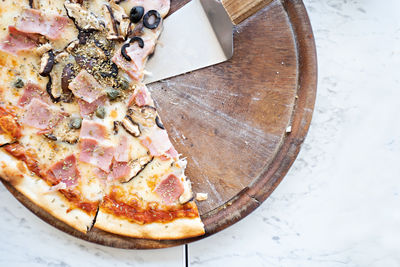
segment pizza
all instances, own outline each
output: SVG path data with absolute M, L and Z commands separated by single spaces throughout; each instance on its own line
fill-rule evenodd
M 123 236 L 152 239 L 178 239 L 198 236 L 204 234 L 204 227 L 194 200 L 190 181 L 185 175 L 186 161 L 175 149 L 169 138 L 152 98 L 143 80 L 146 60 L 154 53 L 158 37 L 161 33 L 163 19 L 169 11 L 169 0 L 35 0 L 18 1 L 3 0 L 0 5 L 0 176 L 37 205 L 61 221 L 84 233 L 96 228 Z

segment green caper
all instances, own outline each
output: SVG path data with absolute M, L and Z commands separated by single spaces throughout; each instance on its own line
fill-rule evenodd
M 80 118 L 73 118 L 70 120 L 69 127 L 72 129 L 80 129 L 81 127 L 82 119 Z
M 109 89 L 111 90 L 107 91 L 107 95 L 110 100 L 114 100 L 120 96 L 120 92 L 118 90 L 114 89 Z
M 105 110 L 104 106 L 98 106 L 98 108 L 97 108 L 95 113 L 98 118 L 104 119 L 105 115 Z
M 14 83 L 14 87 L 19 88 L 23 88 L 24 86 L 24 82 L 21 78 L 17 78 L 17 79 Z
M 120 82 L 120 88 L 123 90 L 125 90 L 129 89 L 130 85 L 128 81 L 125 79 L 121 79 Z

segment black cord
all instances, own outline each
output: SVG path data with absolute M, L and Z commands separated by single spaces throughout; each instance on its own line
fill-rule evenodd
M 185 244 L 185 267 L 189 267 L 189 263 L 188 250 L 188 246 L 189 245 Z

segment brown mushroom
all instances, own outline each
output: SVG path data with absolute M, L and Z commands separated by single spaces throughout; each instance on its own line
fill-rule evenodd
M 41 59 L 41 64 L 39 72 L 40 75 L 44 77 L 48 76 L 52 70 L 55 63 L 55 56 L 53 51 L 51 50 L 41 56 L 43 57 Z
M 81 31 L 96 30 L 100 30 L 103 28 L 101 23 L 100 21 L 96 16 L 96 15 L 86 9 L 85 7 L 78 3 L 71 3 L 70 1 L 66 1 L 64 4 L 65 10 L 66 8 L 67 15 L 74 23 L 77 28 Z
M 130 134 L 135 137 L 139 137 L 141 134 L 141 129 L 140 125 L 136 122 L 128 115 L 126 115 L 124 119 L 121 122 L 121 124 L 126 131 Z
M 151 106 L 146 105 L 141 107 L 137 106 L 134 105 L 129 108 L 127 113 L 128 113 L 131 118 L 136 122 L 145 127 L 151 127 L 155 125 L 156 123 L 156 119 L 157 115 L 156 108 Z
M 121 179 L 120 180 L 121 183 L 125 183 L 129 182 L 140 174 L 147 166 L 149 164 L 153 161 L 153 157 L 149 156 L 148 154 L 137 159 L 130 162 L 129 161 L 129 165 L 131 168 L 130 174 L 128 176 Z

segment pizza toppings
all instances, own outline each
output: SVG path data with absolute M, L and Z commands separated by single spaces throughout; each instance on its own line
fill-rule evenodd
M 142 18 L 144 14 L 144 8 L 141 6 L 134 6 L 130 11 L 130 15 L 129 17 L 131 22 L 134 23 L 138 23 Z
M 172 145 L 168 137 L 168 135 L 166 131 L 161 129 L 157 127 L 153 127 L 150 131 L 148 135 L 141 138 L 141 141 L 142 145 L 146 147 L 149 151 L 152 156 L 161 156 L 167 151 L 171 149 Z
M 106 22 L 108 33 L 107 39 L 118 39 L 123 40 L 127 36 L 130 26 L 130 22 L 129 18 L 125 12 L 125 10 L 114 2 L 115 1 L 110 1 L 110 3 L 103 6 L 103 11 Z
M 101 30 L 102 28 L 101 24 L 99 20 L 96 16 L 96 15 L 91 12 L 89 12 L 86 8 L 81 5 L 77 3 L 71 3 L 70 1 L 66 1 L 64 4 L 68 17 L 71 18 L 78 29 L 86 31 L 91 30 Z
M 46 53 L 44 53 L 41 59 L 41 64 L 39 72 L 40 75 L 46 77 L 44 76 L 48 76 L 52 70 L 55 63 L 55 56 L 53 51 L 51 50 Z
M 52 165 L 47 172 L 47 174 L 49 178 L 49 180 L 53 181 L 53 184 L 63 183 L 68 187 L 74 186 L 78 183 L 79 173 L 78 169 L 77 168 L 76 159 L 75 155 L 69 155 L 69 156 L 62 160 Z
M 75 96 L 89 103 L 93 102 L 103 95 L 104 95 L 104 90 L 102 86 L 98 83 L 94 77 L 85 70 L 84 69 L 79 72 L 79 73 L 71 82 L 69 85 L 69 89 L 72 91 Z
M 77 117 L 73 118 L 72 117 L 69 123 L 69 127 L 72 129 L 79 129 L 81 128 L 82 120 L 81 118 Z
M 23 107 L 31 102 L 32 99 L 37 98 L 48 104 L 50 103 L 50 101 L 48 97 L 44 91 L 38 86 L 32 83 L 29 83 L 25 86 L 23 95 L 21 97 L 18 102 L 18 106 Z
M 112 180 L 119 180 L 128 177 L 130 173 L 130 168 L 127 162 L 120 162 L 114 161 L 112 165 L 112 169 L 109 175 L 109 179 Z
M 26 33 L 34 33 L 42 35 L 52 40 L 59 39 L 62 35 L 63 31 L 70 21 L 68 18 L 61 16 L 45 14 L 38 10 L 34 9 L 27 9 L 23 11 L 20 17 L 18 17 L 16 24 L 16 30 Z
M 161 16 L 159 12 L 155 10 L 150 10 L 144 15 L 143 20 L 143 24 L 146 28 L 153 29 L 157 28 L 159 25 L 161 21 Z
M 139 137 L 141 134 L 140 125 L 133 120 L 129 115 L 126 115 L 124 119 L 121 122 L 121 124 L 126 131 L 130 134 L 135 137 Z
M 89 103 L 83 100 L 79 99 L 77 100 L 80 109 L 80 113 L 82 117 L 86 118 L 93 114 L 97 109 L 97 108 L 102 106 L 104 105 L 106 101 L 106 97 L 104 96 L 100 97 L 98 99 L 91 103 Z
M 80 147 L 81 151 L 80 152 L 79 160 L 96 166 L 106 172 L 110 172 L 110 167 L 114 154 L 114 148 L 109 146 L 103 145 L 94 139 L 86 138 L 84 139 L 80 139 Z
M 159 183 L 156 188 L 155 191 L 162 199 L 162 201 L 166 204 L 172 204 L 177 201 L 184 191 L 184 188 L 180 180 L 174 174 L 170 174 Z
M 127 136 L 123 135 L 122 135 L 117 146 L 115 150 L 114 157 L 116 161 L 121 162 L 128 162 L 129 160 L 129 145 Z
M 146 86 L 144 85 L 143 85 L 136 88 L 133 94 L 129 100 L 128 106 L 129 105 L 130 107 L 133 103 L 134 104 L 140 107 L 151 104 L 150 103 L 150 95 Z
M 17 30 L 14 26 L 9 26 L 9 33 L 7 37 L 2 41 L 0 43 L 0 51 L 2 51 L 11 54 L 16 55 L 21 51 L 28 51 L 33 49 L 37 46 L 37 42 L 33 39 L 31 34 L 27 34 Z
M 27 106 L 25 106 L 25 115 L 23 118 L 23 122 L 24 124 L 41 130 L 50 129 L 54 127 L 58 123 L 61 118 L 61 114 L 59 113 L 53 108 L 41 100 L 37 98 L 33 98 Z
M 107 128 L 103 124 L 96 122 L 90 120 L 84 119 L 81 126 L 80 137 L 81 139 L 86 138 L 97 139 L 95 140 L 104 141 L 107 136 Z

